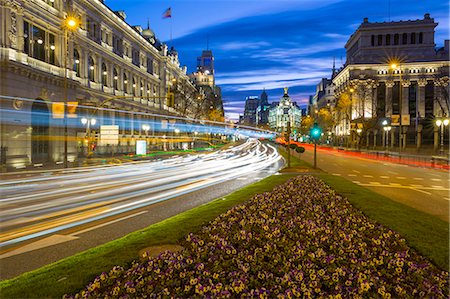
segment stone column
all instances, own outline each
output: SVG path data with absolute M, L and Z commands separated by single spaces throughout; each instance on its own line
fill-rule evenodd
M 418 114 L 422 118 L 426 117 L 425 116 L 425 87 L 427 83 L 426 79 L 419 79 L 418 82 L 418 93 L 416 99 L 417 102 L 416 102 Z
M 435 124 L 434 126 L 434 133 L 433 131 L 434 139 L 434 144 L 433 148 L 435 152 L 437 152 L 439 145 L 439 126 L 438 128 Z
M 375 129 L 373 132 L 374 133 L 373 138 L 373 148 L 375 149 L 377 145 L 377 136 L 378 130 Z
M 391 117 L 392 113 L 392 89 L 395 84 L 394 81 L 390 80 L 388 81 L 386 81 L 386 100 L 385 111 L 386 117 Z
M 401 85 L 402 91 L 402 95 L 401 102 L 402 100 L 401 107 L 401 115 L 405 115 L 409 114 L 409 87 L 411 84 L 410 80 L 403 80 Z M 407 132 L 410 125 L 410 123 L 402 127 L 402 148 L 406 147 Z
M 390 142 L 391 144 L 390 146 L 393 150 L 395 143 L 395 133 L 394 133 L 397 129 L 397 127 L 392 127 L 392 129 L 390 131 Z
M 417 137 L 416 141 L 417 151 L 419 151 L 421 147 L 422 137 L 422 133 L 423 125 L 419 124 L 417 127 Z

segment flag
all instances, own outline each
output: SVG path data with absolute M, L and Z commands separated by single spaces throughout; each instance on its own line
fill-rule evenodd
M 172 17 L 172 13 L 171 8 L 170 6 L 163 14 L 162 18 L 164 19 L 166 18 L 170 18 Z

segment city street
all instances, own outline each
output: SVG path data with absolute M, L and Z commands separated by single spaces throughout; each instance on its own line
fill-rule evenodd
M 263 144 L 255 140 L 249 140 L 244 144 L 209 154 L 178 157 L 160 161 L 133 163 L 116 166 L 46 172 L 28 178 L 5 180 L 1 182 L 2 194 L 0 214 L 1 224 L 0 244 L 2 248 L 0 258 L 1 270 L 1 279 L 9 278 L 122 236 L 194 207 L 225 195 L 255 181 L 274 173 L 282 166 L 283 162 L 275 149 L 270 145 Z
M 317 167 L 333 175 L 342 177 L 394 200 L 415 208 L 419 210 L 436 216 L 449 222 L 449 174 L 447 170 L 443 170 L 404 165 L 364 158 L 354 156 L 342 151 L 342 152 L 326 149 L 318 149 Z M 300 157 L 313 165 L 313 146 L 305 145 L 306 152 Z

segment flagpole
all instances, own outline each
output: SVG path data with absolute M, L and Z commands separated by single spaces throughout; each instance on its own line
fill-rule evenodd
M 172 39 L 172 29 L 173 25 L 172 27 L 173 19 L 174 18 L 170 17 L 171 20 L 170 21 L 171 25 L 170 23 L 170 42 L 171 46 L 173 46 Z

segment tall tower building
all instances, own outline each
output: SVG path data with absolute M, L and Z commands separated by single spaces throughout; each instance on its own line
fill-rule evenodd
M 197 57 L 197 71 L 199 71 L 208 74 L 214 74 L 214 58 L 211 50 L 204 50 L 203 49 L 201 57 Z

